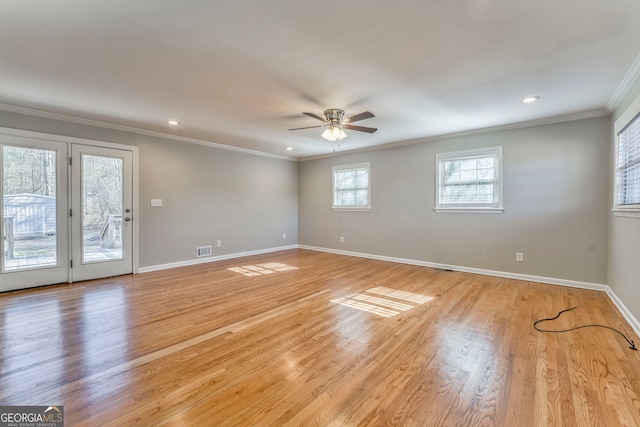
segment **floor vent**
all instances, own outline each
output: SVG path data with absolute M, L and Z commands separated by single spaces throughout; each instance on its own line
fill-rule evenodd
M 210 256 L 212 253 L 212 247 L 210 246 L 205 246 L 203 247 L 198 247 L 197 250 L 197 257 L 199 257 Z

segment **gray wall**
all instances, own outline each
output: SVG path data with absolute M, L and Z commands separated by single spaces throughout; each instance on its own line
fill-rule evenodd
M 608 284 L 614 292 L 622 301 L 636 319 L 640 319 L 640 219 L 620 217 L 615 216 L 611 212 L 609 223 L 609 245 Z M 614 112 L 612 122 L 616 120 L 636 97 L 640 95 L 640 79 L 635 84 L 629 91 L 625 98 Z M 610 137 L 612 154 L 614 149 L 615 139 L 612 131 Z M 611 202 L 608 206 L 612 206 L 613 192 L 613 187 L 611 187 Z M 611 173 L 613 177 L 613 160 Z
M 298 166 L 296 162 L 255 155 L 172 140 L 0 111 L 0 127 L 12 128 L 138 146 L 139 150 L 139 177 L 140 211 L 138 215 L 140 268 L 196 259 L 196 246 L 213 245 L 213 256 L 268 249 L 297 243 L 298 217 L 297 205 L 298 189 Z M 163 208 L 150 208 L 151 198 L 163 198 Z M 215 245 L 216 240 L 222 240 L 223 246 L 219 249 Z
M 610 177 L 609 165 L 610 117 L 602 117 L 555 124 L 448 139 L 397 148 L 355 153 L 301 162 L 299 168 L 299 244 L 319 247 L 452 265 L 602 284 L 606 283 L 607 265 L 607 237 Z M 503 146 L 505 212 L 501 214 L 459 214 L 434 212 L 435 153 L 490 146 Z M 368 212 L 335 212 L 331 210 L 331 166 L 365 161 L 371 162 L 371 190 L 372 210 Z M 524 252 L 524 262 L 515 262 L 515 252 Z M 345 243 L 339 243 L 339 236 L 345 236 Z
M 638 263 L 631 259 L 640 234 L 640 221 L 609 217 L 611 171 L 601 166 L 610 160 L 611 118 L 605 117 L 447 139 L 398 148 L 346 154 L 298 163 L 148 136 L 0 111 L 0 126 L 139 146 L 140 158 L 140 267 L 145 267 L 195 259 L 195 247 L 212 243 L 215 256 L 297 244 L 446 264 L 588 282 L 609 284 L 630 308 L 639 296 L 631 278 L 638 277 Z M 439 152 L 503 145 L 505 184 L 505 212 L 501 214 L 435 214 L 434 207 L 435 154 Z M 366 161 L 371 161 L 372 212 L 335 212 L 331 210 L 331 166 Z M 150 198 L 163 198 L 164 208 L 150 208 Z M 515 262 L 515 252 L 524 252 L 525 262 Z M 607 277 L 608 242 L 611 246 L 608 282 Z M 214 247 L 217 239 L 223 240 L 223 248 Z M 339 236 L 345 236 L 345 243 L 339 243 Z
M 141 247 L 149 249 L 140 252 L 141 265 L 153 265 L 193 258 L 197 246 L 213 245 L 214 255 L 237 253 L 297 244 L 297 163 L 290 161 L 280 160 L 226 150 L 216 149 L 194 144 L 155 141 L 140 147 L 141 214 L 144 220 L 140 226 Z M 151 198 L 163 198 L 164 208 L 152 208 L 149 203 Z M 221 240 L 223 245 L 220 249 L 215 246 L 215 240 Z

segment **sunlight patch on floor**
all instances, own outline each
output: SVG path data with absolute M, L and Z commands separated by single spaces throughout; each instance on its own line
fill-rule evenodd
M 392 317 L 400 313 L 397 311 L 391 310 L 381 307 L 375 305 L 363 303 L 354 299 L 355 295 L 348 295 L 350 296 L 334 299 L 332 299 L 331 302 L 368 312 L 379 315 L 385 317 Z
M 379 315 L 385 317 L 392 317 L 415 307 L 405 303 L 392 300 L 388 298 L 422 304 L 433 300 L 433 297 L 384 287 L 377 287 L 366 290 L 365 292 L 380 295 L 386 296 L 386 298 L 368 295 L 364 293 L 352 294 L 340 298 L 332 299 L 331 302 Z
M 352 298 L 359 300 L 388 307 L 394 309 L 402 311 L 406 311 L 414 307 L 414 306 L 402 303 L 396 302 L 381 298 L 368 296 L 363 294 L 357 294 Z
M 366 292 L 382 295 L 416 303 L 421 304 L 431 301 L 435 298 L 430 296 L 403 291 L 393 289 L 385 287 L 377 287 L 366 290 Z
M 282 272 L 296 270 L 299 268 L 295 267 L 282 263 L 274 262 L 270 262 L 266 263 L 251 265 L 247 265 L 239 267 L 232 267 L 228 269 L 228 270 L 242 274 L 249 277 L 255 276 L 259 276 L 271 274 L 278 272 Z

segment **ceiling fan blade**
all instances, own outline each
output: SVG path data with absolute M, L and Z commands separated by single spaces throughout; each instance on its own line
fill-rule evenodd
M 365 112 L 358 114 L 346 119 L 344 123 L 351 123 L 353 122 L 371 118 L 375 117 L 375 115 L 369 111 L 365 111 Z
M 320 125 L 316 126 L 311 126 L 303 127 L 288 129 L 289 131 L 298 130 L 314 128 L 321 128 L 325 126 L 323 125 Z
M 301 113 L 303 114 L 321 121 L 326 122 L 326 119 L 319 116 L 313 113 L 305 112 Z
M 346 124 L 342 127 L 346 129 L 352 130 L 370 133 L 373 133 L 377 131 L 377 128 L 365 127 L 361 126 L 357 126 Z

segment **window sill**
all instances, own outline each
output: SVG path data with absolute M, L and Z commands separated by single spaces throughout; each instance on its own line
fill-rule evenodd
M 630 210 L 624 209 L 612 209 L 613 215 L 617 217 L 621 217 L 630 218 L 640 219 L 640 210 L 634 209 L 628 209 Z
M 332 207 L 332 210 L 335 211 L 371 211 L 371 208 L 369 207 Z
M 496 214 L 500 214 L 504 212 L 504 208 L 495 208 L 491 207 L 481 208 L 477 207 L 463 208 L 459 207 L 451 208 L 438 207 L 440 208 L 434 208 L 435 213 L 469 213 Z

